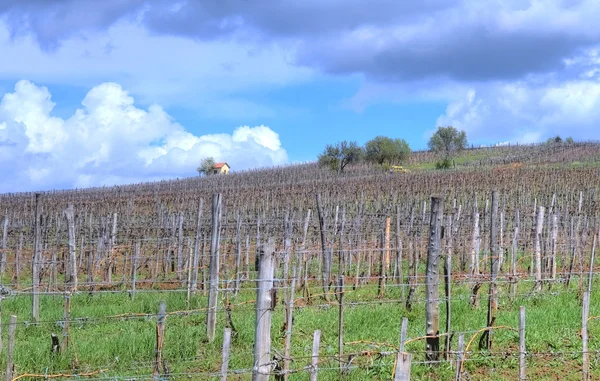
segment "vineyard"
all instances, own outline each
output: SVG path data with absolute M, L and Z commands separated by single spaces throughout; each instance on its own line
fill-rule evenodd
M 588 380 L 600 376 L 600 302 L 596 252 L 600 230 L 600 143 L 585 143 L 502 147 L 467 150 L 456 158 L 452 170 L 430 170 L 438 157 L 428 152 L 414 152 L 407 173 L 391 173 L 365 165 L 350 167 L 342 175 L 308 164 L 212 176 L 114 187 L 0 195 L 1 251 L 0 367 L 8 380 L 61 379 L 119 380 L 178 380 L 193 379 L 268 380 L 407 379 L 444 380 Z

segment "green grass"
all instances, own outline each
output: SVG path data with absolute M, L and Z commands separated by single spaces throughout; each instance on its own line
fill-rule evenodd
M 62 336 L 63 296 L 45 296 L 41 298 L 41 321 L 37 326 L 26 322 L 31 319 L 31 297 L 22 295 L 5 299 L 2 303 L 3 340 L 7 340 L 7 324 L 12 313 L 20 318 L 16 336 L 15 361 L 18 373 L 46 373 L 69 372 L 84 373 L 102 368 L 108 376 L 147 376 L 151 374 L 155 345 L 155 314 L 160 300 L 166 300 L 168 311 L 186 310 L 185 292 L 141 292 L 131 301 L 127 293 L 80 293 L 73 296 L 71 311 L 71 335 L 73 344 L 65 354 L 51 355 L 51 332 Z M 559 284 L 539 294 L 530 294 L 531 282 L 520 284 L 518 299 L 512 300 L 507 285 L 501 287 L 496 325 L 518 328 L 519 305 L 525 306 L 527 315 L 527 349 L 529 353 L 547 353 L 546 358 L 534 357 L 529 359 L 529 371 L 539 379 L 555 379 L 556 374 L 577 375 L 579 379 L 581 355 L 574 353 L 581 350 L 581 309 L 574 281 L 570 290 Z M 409 318 L 409 338 L 421 337 L 425 333 L 423 288 L 419 289 L 411 312 L 400 302 L 401 290 L 392 284 L 387 287 L 384 301 L 377 299 L 377 285 L 366 285 L 353 292 L 349 287 L 345 295 L 345 353 L 390 351 L 398 344 L 401 318 Z M 207 343 L 204 311 L 199 311 L 186 316 L 170 315 L 167 319 L 164 357 L 172 374 L 191 372 L 214 373 L 220 369 L 222 334 L 226 319 L 223 311 L 218 314 L 217 340 Z M 322 329 L 320 380 L 339 379 L 336 360 L 338 309 L 334 302 L 330 306 L 316 296 L 308 306 L 299 301 L 295 311 L 292 341 L 292 368 L 301 369 L 310 363 L 313 330 Z M 464 366 L 474 379 L 514 379 L 518 371 L 518 333 L 510 330 L 498 330 L 494 335 L 493 353 L 479 352 L 476 337 Z M 251 369 L 255 318 L 253 303 L 241 304 L 255 299 L 255 290 L 247 289 L 236 296 L 230 295 L 233 322 L 237 332 L 232 341 L 230 369 Z M 452 297 L 452 331 L 457 332 L 452 342 L 455 349 L 459 332 L 466 332 L 465 341 L 469 341 L 473 332 L 486 325 L 487 287 L 481 289 L 481 305 L 478 310 L 469 305 L 470 288 L 465 285 L 454 285 Z M 373 356 L 357 356 L 353 362 L 356 367 L 344 377 L 349 380 L 390 379 L 395 356 Z M 417 364 L 424 360 L 424 344 L 422 340 L 409 343 L 406 349 L 414 354 L 413 379 L 453 379 L 454 369 L 447 363 L 434 367 Z M 281 332 L 284 316 L 281 302 L 273 313 L 272 332 L 272 346 L 275 351 L 283 353 L 283 336 Z M 590 350 L 600 350 L 600 320 L 591 320 L 590 325 Z M 192 297 L 191 309 L 205 308 L 207 298 L 200 293 Z M 600 313 L 598 291 L 592 294 L 591 317 Z M 445 304 L 440 302 L 440 331 L 445 325 Z M 105 318 L 111 316 L 130 313 L 149 314 L 141 317 Z M 293 375 L 292 379 L 309 379 L 306 371 Z M 314 285 L 311 290 L 313 294 L 321 293 L 320 287 Z M 192 379 L 207 379 L 207 375 L 197 375 Z M 251 379 L 250 374 L 245 374 L 239 379 Z M 592 355 L 593 365 L 599 358 Z M 546 369 L 546 363 L 555 365 Z M 351 344 L 358 341 L 373 342 Z M 172 379 L 189 379 L 183 376 Z

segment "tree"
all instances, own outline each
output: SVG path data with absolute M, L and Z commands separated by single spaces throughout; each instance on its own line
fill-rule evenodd
M 355 142 L 342 141 L 334 145 L 327 145 L 323 153 L 318 156 L 318 163 L 321 167 L 326 166 L 339 173 L 343 172 L 347 165 L 359 162 L 362 158 L 364 154 L 363 149 Z
M 393 139 L 383 136 L 378 136 L 367 142 L 365 146 L 366 156 L 367 160 L 379 164 L 387 163 L 388 164 L 403 162 L 407 160 L 410 155 L 411 150 L 407 142 L 403 139 Z
M 574 142 L 574 141 L 572 137 L 568 137 L 565 139 L 565 143 L 569 144 L 573 144 Z
M 200 165 L 197 169 L 199 175 L 203 175 L 208 176 L 212 174 L 215 165 L 215 161 L 213 157 L 206 157 L 208 158 L 203 159 Z
M 443 154 L 445 159 L 448 159 L 455 153 L 466 148 L 468 144 L 465 131 L 460 131 L 451 126 L 446 127 L 438 127 L 437 131 L 432 135 L 428 143 L 430 150 Z
M 552 137 L 547 139 L 546 143 L 548 144 L 561 143 L 563 142 L 563 139 L 558 135 L 554 137 Z

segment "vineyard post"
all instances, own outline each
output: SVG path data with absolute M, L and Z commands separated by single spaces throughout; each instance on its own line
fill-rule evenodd
M 582 350 L 583 360 L 583 381 L 590 381 L 590 366 L 589 362 L 588 341 L 588 326 L 590 303 L 590 292 L 586 291 L 583 296 L 582 317 Z
M 202 218 L 203 200 L 201 197 L 198 202 L 196 227 L 194 244 L 192 276 L 192 291 L 195 292 L 197 291 L 199 261 L 201 239 L 202 235 L 201 234 Z
M 511 284 L 512 290 L 512 294 L 513 298 L 516 298 L 517 292 L 517 267 L 518 247 L 518 243 L 520 226 L 520 222 L 519 209 L 516 209 L 515 211 L 514 232 L 512 244 L 512 250 L 511 248 L 512 256 L 511 260 L 512 262 L 512 276 L 513 278 Z
M 479 247 L 478 243 L 480 238 L 479 235 L 479 215 L 476 205 L 473 214 L 473 223 L 471 255 L 469 266 L 470 271 L 472 276 L 478 275 L 479 271 Z
M 412 358 L 412 354 L 405 352 L 401 352 L 403 353 L 399 353 L 396 369 L 395 377 L 395 381 L 410 381 L 411 362 Z
M 426 324 L 426 357 L 428 361 L 437 361 L 439 354 L 439 264 L 441 252 L 442 225 L 443 213 L 443 199 L 439 197 L 432 197 L 428 251 L 426 269 L 426 308 L 425 312 Z
M 448 215 L 447 220 L 447 225 L 445 234 L 447 234 L 447 253 L 445 257 L 444 272 L 445 285 L 446 323 L 445 352 L 445 356 L 448 361 L 450 359 L 451 339 L 450 331 L 451 327 L 451 302 L 450 295 L 451 297 L 452 252 L 453 248 L 452 227 L 452 215 Z
M 39 290 L 40 278 L 39 274 L 41 237 L 41 210 L 40 193 L 35 193 L 35 220 L 34 253 L 32 261 L 32 286 L 33 290 L 32 305 L 32 316 L 35 323 L 39 322 Z
M 396 276 L 397 284 L 401 285 L 401 299 L 400 301 L 404 300 L 405 288 L 403 284 L 404 279 L 403 276 L 403 251 L 400 225 L 401 221 L 400 210 L 400 205 L 397 205 L 396 212 L 396 254 L 397 256 L 396 261 L 397 265 L 396 270 L 394 274 Z
M 336 291 L 336 297 L 338 301 L 339 308 L 338 319 L 338 351 L 339 363 L 340 375 L 343 368 L 343 363 L 342 359 L 344 351 L 344 288 L 344 275 L 340 275 L 338 282 L 338 286 Z
M 71 290 L 77 288 L 77 268 L 76 245 L 75 231 L 74 216 L 73 204 L 69 204 L 67 208 L 64 213 L 67 220 L 68 236 L 68 250 L 69 254 L 67 263 L 66 278 L 66 282 L 68 286 Z
M 0 261 L 0 272 L 2 276 L 3 276 L 5 272 L 7 259 L 6 257 L 7 243 L 8 226 L 9 218 L 8 220 L 8 215 L 6 212 L 6 214 L 3 221 L 3 225 L 2 246 L 2 253 Z
M 536 218 L 535 239 L 535 290 L 540 291 L 542 287 L 541 252 L 541 237 L 543 226 L 544 216 L 544 212 L 545 208 L 543 206 L 539 206 L 538 211 Z
M 235 269 L 235 280 L 234 284 L 235 294 L 237 295 L 240 289 L 241 265 L 242 248 L 241 233 L 241 219 L 239 211 L 236 218 L 236 236 L 235 240 L 236 246 Z
M 593 274 L 595 257 L 595 253 L 597 241 L 597 235 L 595 234 L 593 238 L 593 242 L 591 255 L 589 268 L 588 279 L 587 291 L 591 294 L 593 279 Z
M 253 381 L 268 381 L 271 371 L 271 316 L 274 302 L 272 293 L 273 289 L 274 261 L 274 243 L 271 237 L 267 244 L 263 245 L 259 252 L 259 271 L 257 281 L 256 318 L 254 356 L 253 375 Z
M 385 265 L 386 273 L 390 271 L 391 270 L 390 247 L 390 233 L 391 219 L 392 218 L 388 217 L 386 218 L 385 229 L 384 243 L 385 259 Z M 384 281 L 385 283 L 385 278 Z
M 551 270 L 551 277 L 554 282 L 556 280 L 557 264 L 556 258 L 557 256 L 557 247 L 558 225 L 558 217 L 555 212 L 552 216 L 552 227 L 551 250 L 551 254 L 552 258 L 551 259 L 552 263 Z
M 289 376 L 291 346 L 291 342 L 293 323 L 294 295 L 296 283 L 297 270 L 297 266 L 294 266 L 292 270 L 292 276 L 291 285 L 289 289 L 288 298 L 286 305 L 285 341 L 284 356 L 284 379 L 287 380 Z
M 304 220 L 303 231 L 303 235 L 301 247 L 302 255 L 302 262 L 304 265 L 303 276 L 302 287 L 304 290 L 307 286 L 306 284 L 308 280 L 309 272 L 309 262 L 307 256 L 306 240 L 307 236 L 308 230 L 311 214 L 311 209 L 307 209 L 307 214 Z
M 403 380 L 400 378 L 402 372 L 401 365 L 404 352 L 407 335 L 408 322 L 408 318 L 404 317 L 402 320 L 401 327 L 400 341 L 399 350 L 397 354 L 396 362 L 396 366 L 394 372 L 394 381 Z
M 499 258 L 498 253 L 498 191 L 494 190 L 492 193 L 492 208 L 490 216 L 490 269 L 491 277 L 489 285 L 488 303 L 487 326 L 489 328 L 493 327 L 495 320 L 495 314 L 498 308 L 497 301 L 497 282 Z M 490 328 L 487 333 L 486 349 L 491 349 L 492 345 L 492 331 Z
M 188 249 L 187 271 L 186 294 L 186 305 L 189 309 L 190 304 L 190 300 L 192 292 L 192 285 L 193 269 L 192 271 L 193 265 L 193 248 L 190 246 Z
M 22 229 L 19 233 L 19 239 L 16 252 L 15 265 L 15 285 L 18 289 L 19 284 L 21 265 L 21 254 L 23 246 L 23 243 L 24 237 Z
M 386 273 L 387 266 L 386 261 L 387 250 L 386 249 L 385 237 L 386 231 L 382 230 L 379 242 L 380 256 L 380 267 L 379 271 L 378 292 L 378 297 L 380 298 L 384 297 L 385 293 Z
M 221 214 L 221 202 L 222 198 L 220 193 L 214 193 L 212 200 L 212 223 L 209 272 L 210 270 L 209 291 L 209 297 L 207 319 L 207 336 L 210 343 L 215 339 L 216 326 L 216 313 L 219 281 L 220 253 L 219 248 L 220 244 L 219 240 L 220 236 Z
M 183 279 L 183 255 L 182 251 L 183 247 L 183 227 L 184 217 L 183 212 L 180 212 L 178 218 L 178 226 L 177 249 L 177 276 L 179 280 Z
M 527 379 L 526 374 L 526 355 L 525 332 L 525 326 L 526 322 L 525 315 L 525 307 L 520 305 L 519 318 L 519 378 L 520 381 L 524 381 Z
M 310 381 L 317 381 L 318 370 L 319 352 L 320 341 L 321 331 L 319 330 L 315 330 L 313 336 L 313 341 L 312 352 L 310 372 Z
M 17 315 L 11 315 L 10 323 L 9 328 L 9 334 L 8 343 L 7 356 L 6 381 L 11 381 L 13 378 L 14 367 L 13 360 L 14 351 L 15 343 L 15 334 L 17 322 Z
M 456 363 L 456 372 L 455 381 L 461 381 L 462 379 L 462 365 L 464 357 L 464 334 L 460 334 L 458 340 L 458 345 Z
M 154 366 L 153 377 L 156 381 L 160 380 L 160 369 L 162 362 L 162 350 L 164 342 L 164 338 L 166 318 L 166 301 L 160 301 L 157 317 L 156 330 L 156 342 L 155 353 Z
M 231 334 L 231 328 L 225 328 L 224 331 L 223 341 L 222 356 L 221 374 L 220 381 L 226 381 L 228 369 L 230 352 Z
M 71 292 L 67 290 L 64 294 L 64 302 L 63 325 L 63 335 L 61 343 L 61 353 L 65 354 L 68 348 L 68 345 L 70 333 L 70 321 L 71 299 Z
M 284 234 L 283 265 L 283 278 L 286 285 L 288 281 L 289 272 L 290 254 L 292 227 L 289 218 L 289 211 L 286 212 L 284 219 Z
M 137 265 L 140 252 L 140 242 L 139 239 L 136 243 L 134 250 L 134 256 L 132 266 L 132 284 L 131 295 L 131 299 L 134 300 L 135 296 L 136 289 L 137 273 Z
M 323 268 L 322 276 L 323 278 L 323 289 L 325 296 L 326 301 L 329 301 L 328 293 L 329 289 L 329 285 L 331 273 L 331 264 L 329 260 L 329 255 L 327 247 L 326 230 L 325 217 L 324 212 L 322 206 L 320 194 L 317 194 L 316 197 L 318 213 L 320 230 L 321 242 L 321 248 Z

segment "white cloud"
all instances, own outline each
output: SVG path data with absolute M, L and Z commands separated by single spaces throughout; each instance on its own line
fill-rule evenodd
M 600 131 L 597 127 L 600 122 L 600 82 L 592 80 L 573 79 L 565 81 L 549 82 L 522 81 L 511 83 L 501 83 L 477 86 L 477 91 L 474 86 L 460 99 L 452 101 L 448 106 L 445 113 L 437 119 L 436 125 L 450 125 L 466 131 L 469 138 L 475 142 L 488 142 L 508 139 L 512 142 L 527 143 L 539 142 L 550 136 L 558 134 L 581 139 L 600 139 Z
M 17 83 L 13 92 L 5 95 L 0 104 L 0 172 L 5 180 L 0 186 L 0 191 L 114 184 L 178 177 L 193 176 L 196 168 L 203 157 L 212 156 L 219 161 L 226 161 L 235 169 L 284 164 L 288 162 L 287 153 L 282 147 L 277 133 L 263 125 L 255 127 L 241 126 L 229 134 L 213 134 L 197 136 L 187 131 L 158 105 L 153 105 L 145 109 L 137 108 L 132 97 L 116 83 L 104 83 L 91 89 L 82 102 L 82 107 L 66 120 L 50 115 L 55 106 L 48 89 L 24 80 Z

